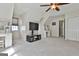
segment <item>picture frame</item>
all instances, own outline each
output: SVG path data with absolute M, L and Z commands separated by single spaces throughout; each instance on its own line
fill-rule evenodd
M 56 25 L 56 22 L 52 22 L 52 25 Z

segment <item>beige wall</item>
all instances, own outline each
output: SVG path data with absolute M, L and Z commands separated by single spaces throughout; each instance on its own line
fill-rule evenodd
M 21 36 L 24 41 L 26 40 L 26 36 L 29 35 L 31 35 L 31 31 L 29 29 L 29 22 L 33 22 L 38 23 L 38 22 L 31 19 L 29 19 L 28 14 L 25 14 L 21 16 L 19 20 L 20 22 L 19 21 L 20 27 L 20 32 Z M 34 31 L 34 34 L 38 34 L 38 31 Z M 34 19 L 34 18 L 33 17 L 33 19 Z
M 55 37 L 59 37 L 59 22 L 60 20 L 64 20 L 64 15 L 59 16 L 55 17 L 51 16 L 49 17 L 45 24 L 46 26 L 49 25 L 50 36 Z M 52 25 L 52 22 L 56 22 L 56 25 Z
M 79 37 L 78 34 L 79 34 L 79 31 L 78 30 L 79 30 L 79 28 L 78 27 L 75 27 L 75 25 L 79 26 L 79 23 L 78 23 L 79 21 L 78 20 L 79 18 L 78 18 L 78 15 L 79 13 L 77 13 L 75 11 L 71 13 L 67 13 L 67 14 L 65 14 L 65 16 L 60 16 L 61 17 L 55 18 L 53 19 L 53 17 L 48 18 L 47 21 L 46 21 L 45 26 L 47 24 L 47 25 L 50 25 L 50 27 L 52 32 L 52 35 L 51 36 L 55 36 L 58 37 L 59 31 L 58 29 L 60 28 L 58 27 L 59 26 L 59 23 L 58 22 L 59 20 L 64 20 L 65 19 L 65 38 L 66 40 L 68 39 L 68 40 L 78 40 L 78 38 Z M 29 27 L 28 26 L 30 26 L 28 25 L 29 24 L 29 21 L 31 21 L 31 20 L 28 20 L 28 17 L 24 17 L 22 19 L 23 20 L 23 25 L 26 26 L 26 30 L 22 32 L 24 37 L 26 37 L 26 36 L 24 36 L 24 33 L 25 33 L 25 35 L 27 34 L 27 35 L 31 33 L 29 30 Z M 45 21 L 42 21 L 39 23 L 40 24 L 40 30 L 39 30 L 39 34 L 41 34 L 44 39 L 46 37 L 46 31 L 44 30 L 44 23 Z M 57 26 L 52 26 L 52 22 L 57 22 Z M 74 29 L 72 29 L 73 28 L 73 24 L 74 24 Z M 25 22 L 25 20 L 27 21 Z M 34 22 L 36 22 L 35 20 Z M 44 18 L 45 19 L 45 18 Z M 27 20 L 26 20 L 27 19 Z

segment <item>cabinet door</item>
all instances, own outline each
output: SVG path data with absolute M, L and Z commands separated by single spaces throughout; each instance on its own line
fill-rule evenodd
M 5 47 L 9 47 L 12 46 L 12 34 L 6 34 L 5 39 Z

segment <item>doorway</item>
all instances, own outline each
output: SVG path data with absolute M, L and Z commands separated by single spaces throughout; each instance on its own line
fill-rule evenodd
M 14 17 L 12 20 L 12 36 L 13 42 L 12 40 L 13 44 L 13 45 L 19 42 L 17 41 L 20 41 L 21 37 L 20 32 L 19 19 L 18 19 Z
M 59 23 L 59 37 L 61 37 L 65 38 L 65 21 L 64 20 L 60 20 Z

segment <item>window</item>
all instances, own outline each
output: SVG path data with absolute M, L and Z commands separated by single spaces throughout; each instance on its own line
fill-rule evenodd
M 12 25 L 12 31 L 18 31 L 19 30 L 18 26 L 19 28 L 18 23 L 18 18 L 14 17 L 13 16 Z
M 13 24 L 12 29 L 12 31 L 18 31 L 18 26 L 14 26 Z

